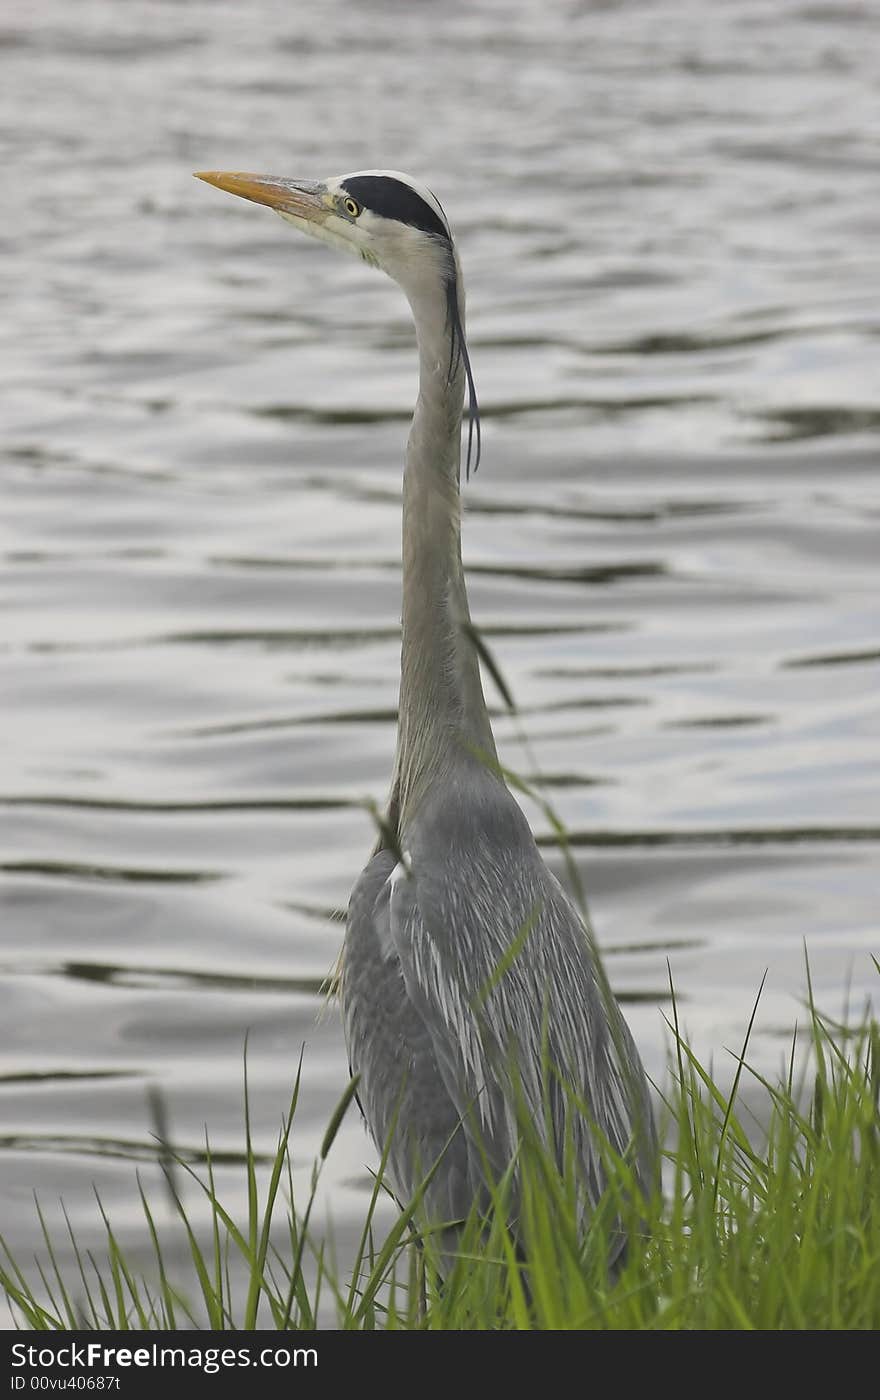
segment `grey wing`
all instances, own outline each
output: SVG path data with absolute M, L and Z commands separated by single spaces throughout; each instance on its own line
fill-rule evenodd
M 450 1221 L 465 1217 L 482 1189 L 482 1176 L 461 1123 L 461 1111 L 447 1085 L 455 1080 L 449 1065 L 441 1065 L 437 1052 L 437 1036 L 426 1023 L 423 999 L 411 997 L 399 952 L 400 920 L 409 927 L 413 914 L 406 906 L 409 881 L 402 885 L 394 854 L 382 850 L 373 857 L 354 888 L 349 906 L 341 984 L 344 1030 L 352 1071 L 360 1075 L 358 1095 L 367 1125 L 380 1153 L 388 1147 L 387 1175 L 400 1200 L 408 1200 L 436 1160 L 441 1159 L 425 1200 L 431 1218 Z
M 641 1062 L 616 1002 L 608 990 L 591 935 L 534 848 L 522 846 L 502 869 L 485 860 L 456 863 L 456 880 L 437 878 L 442 862 L 427 862 L 423 881 L 386 853 L 374 858 L 352 896 L 342 997 L 352 1064 L 361 1072 L 365 1115 L 380 1148 L 397 1115 L 399 1143 L 390 1160 L 394 1179 L 410 1189 L 420 1175 L 411 1168 L 414 1152 L 424 1170 L 444 1152 L 434 1185 L 441 1199 L 427 1202 L 434 1218 L 458 1218 L 481 1193 L 486 1161 L 499 1175 L 513 1158 L 518 1137 L 517 1102 L 508 1073 L 511 1055 L 516 1059 L 519 1100 L 559 1161 L 569 1132 L 579 1163 L 587 1211 L 603 1189 L 602 1141 L 632 1159 L 648 1188 L 656 1150 L 651 1110 Z M 506 962 L 510 945 L 527 928 L 522 955 Z M 560 1074 L 571 1090 L 560 1089 Z
M 504 1096 L 487 1049 L 485 1027 L 480 1023 L 480 1000 L 472 995 L 457 967 L 442 956 L 442 946 L 449 946 L 448 929 L 442 942 L 435 939 L 420 905 L 416 875 L 397 866 L 389 879 L 387 903 L 383 904 L 383 927 L 395 955 L 409 1003 L 427 1033 L 437 1071 L 465 1137 L 473 1175 L 478 1179 L 484 1174 L 483 1163 L 486 1158 L 500 1173 L 509 1162 L 513 1139 L 505 1120 Z
M 430 1037 L 439 1074 L 463 1125 L 473 1172 L 487 1159 L 497 1175 L 512 1161 L 520 1133 L 516 1115 L 525 1108 L 540 1137 L 561 1164 L 566 1136 L 571 1133 L 587 1210 L 603 1190 L 603 1142 L 648 1170 L 654 1154 L 653 1121 L 643 1068 L 619 1007 L 607 986 L 592 936 L 532 845 L 505 843 L 505 862 L 477 859 L 469 868 L 461 861 L 459 880 L 424 880 L 398 869 L 389 884 L 388 935 L 397 956 L 408 999 Z

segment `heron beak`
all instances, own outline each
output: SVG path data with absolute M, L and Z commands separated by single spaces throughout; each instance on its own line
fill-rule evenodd
M 207 171 L 195 173 L 196 178 L 243 198 L 265 205 L 286 216 L 312 224 L 322 224 L 333 211 L 324 200 L 325 188 L 322 184 L 293 181 L 275 177 L 238 172 Z

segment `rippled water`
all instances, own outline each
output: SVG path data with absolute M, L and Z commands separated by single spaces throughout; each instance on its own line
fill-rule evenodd
M 751 1059 L 775 1072 L 801 1009 L 805 942 L 819 1004 L 836 1013 L 871 991 L 878 940 L 878 340 L 880 305 L 876 11 L 868 4 L 410 4 L 40 3 L 5 7 L 0 46 L 6 221 L 3 234 L 2 687 L 0 1010 L 0 1221 L 16 1249 L 35 1244 L 34 1186 L 55 1220 L 60 1193 L 86 1243 L 99 1238 L 91 1186 L 97 1184 L 125 1241 L 143 1240 L 132 1165 L 153 1161 L 148 1086 L 162 1089 L 175 1143 L 198 1154 L 206 1123 L 216 1150 L 230 1154 L 220 1188 L 240 1203 L 241 1071 L 246 1030 L 257 1141 L 269 1149 L 305 1042 L 305 1081 L 295 1153 L 305 1175 L 347 1073 L 336 1012 L 317 1021 L 321 981 L 338 954 L 341 910 L 374 838 L 364 798 L 384 799 L 393 753 L 398 664 L 400 473 L 416 370 L 407 307 L 392 284 L 298 236 L 269 214 L 193 182 L 192 169 L 226 167 L 317 177 L 365 166 L 405 168 L 437 189 L 456 229 L 468 283 L 471 349 L 484 413 L 484 462 L 466 492 L 464 548 L 473 610 L 520 705 L 516 721 L 496 705 L 502 759 L 539 783 L 570 829 L 611 977 L 653 1075 L 664 1075 L 668 958 L 688 1030 L 722 1073 L 767 968 Z M 327 1204 L 342 1238 L 362 1214 L 371 1149 L 352 1118 L 329 1161 Z M 551 864 L 561 866 L 544 816 L 529 809 Z

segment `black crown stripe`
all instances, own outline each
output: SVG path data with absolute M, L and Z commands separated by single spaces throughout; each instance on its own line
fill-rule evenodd
M 388 219 L 392 219 L 449 241 L 449 232 L 442 220 L 426 201 L 408 185 L 390 176 L 363 175 L 349 178 L 344 181 L 342 188 L 365 208 Z

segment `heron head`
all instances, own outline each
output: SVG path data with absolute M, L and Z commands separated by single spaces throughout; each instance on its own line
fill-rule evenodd
M 399 172 L 370 170 L 332 178 L 320 183 L 234 172 L 198 172 L 197 177 L 231 193 L 272 208 L 288 222 L 329 245 L 351 251 L 386 272 L 411 295 L 435 272 L 445 282 L 456 275 L 455 255 L 449 225 L 438 199 L 426 188 Z
M 467 380 L 470 409 L 467 462 L 467 474 L 479 464 L 481 439 L 479 409 L 464 332 L 462 279 L 451 232 L 442 207 L 430 190 L 400 172 L 370 169 L 316 183 L 236 172 L 197 172 L 197 177 L 231 193 L 271 208 L 287 221 L 325 243 L 354 253 L 384 271 L 402 287 L 419 319 L 417 307 L 435 307 L 438 295 L 441 299 L 444 333 L 448 338 L 447 382 L 452 382 L 462 370 Z

